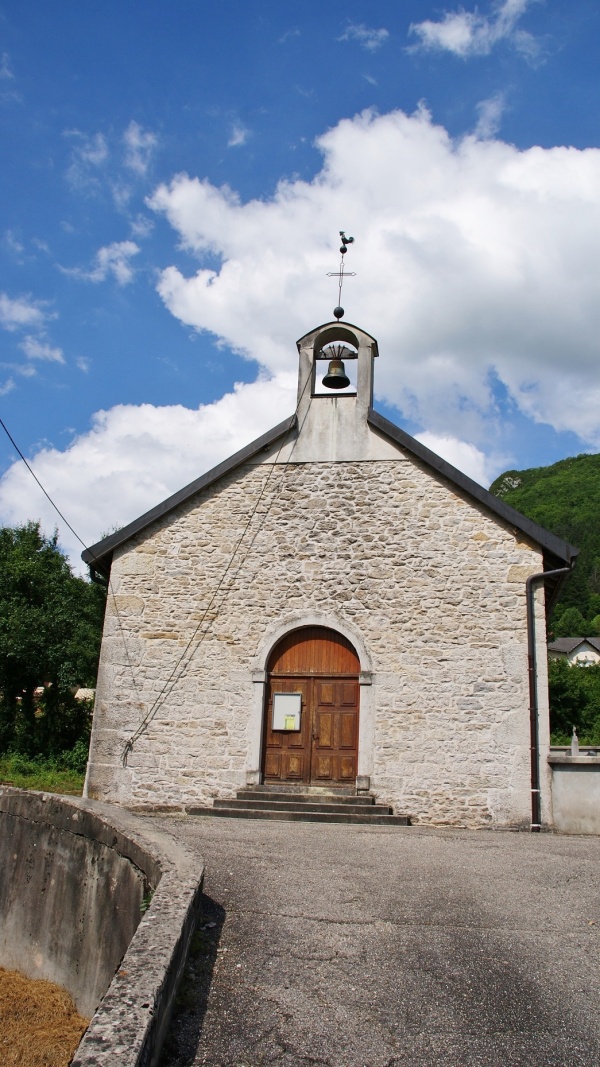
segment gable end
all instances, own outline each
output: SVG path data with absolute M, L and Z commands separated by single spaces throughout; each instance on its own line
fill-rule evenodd
M 579 553 L 577 549 L 516 510 L 494 495 L 370 407 L 368 414 L 368 424 L 392 440 L 404 451 L 410 453 L 460 490 L 466 495 L 476 501 L 506 524 L 518 530 L 544 550 L 544 558 L 551 566 L 564 565 L 572 565 Z

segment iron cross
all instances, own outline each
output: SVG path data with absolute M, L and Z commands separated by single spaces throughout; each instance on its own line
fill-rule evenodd
M 347 251 L 347 246 L 354 242 L 354 237 L 346 237 L 344 231 L 339 231 L 341 242 L 340 252 L 341 256 L 340 266 L 338 272 L 328 272 L 327 277 L 336 277 L 339 279 L 338 298 L 338 305 L 333 312 L 334 316 L 339 320 L 344 316 L 344 310 L 341 306 L 341 296 L 344 277 L 355 276 L 355 272 L 345 272 L 344 267 L 344 257 Z

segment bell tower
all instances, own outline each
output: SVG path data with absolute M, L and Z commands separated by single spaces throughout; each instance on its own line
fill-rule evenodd
M 345 271 L 345 256 L 354 239 L 340 230 L 341 245 L 340 250 L 341 259 L 338 271 L 328 274 L 338 280 L 338 304 L 333 311 L 335 320 L 318 327 L 298 340 L 299 366 L 297 416 L 298 435 L 290 452 L 283 450 L 293 462 L 342 460 L 346 461 L 370 458 L 373 444 L 373 434 L 368 424 L 368 415 L 373 399 L 373 376 L 374 360 L 378 353 L 377 340 L 358 327 L 341 321 L 345 313 L 341 301 L 344 278 L 355 275 Z
M 373 374 L 374 360 L 378 353 L 377 341 L 364 331 L 353 325 L 336 321 L 324 324 L 298 340 L 299 366 L 297 415 L 299 436 L 294 448 L 294 459 L 358 459 L 370 433 L 366 418 L 373 399 Z

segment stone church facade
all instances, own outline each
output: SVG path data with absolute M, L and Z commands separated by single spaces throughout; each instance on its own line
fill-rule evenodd
M 132 524 L 83 553 L 93 572 L 110 579 L 86 787 L 87 795 L 136 807 L 206 805 L 243 787 L 267 782 L 323 788 L 358 787 L 420 824 L 530 828 L 532 788 L 539 798 L 538 823 L 552 826 L 545 640 L 545 600 L 562 574 L 545 581 L 541 572 L 567 571 L 576 551 L 487 492 L 372 410 L 372 382 L 377 343 L 355 326 L 334 322 L 314 330 L 299 341 L 299 398 L 296 414 Z M 341 342 L 345 364 L 356 368 L 355 391 L 318 390 L 318 371 Z

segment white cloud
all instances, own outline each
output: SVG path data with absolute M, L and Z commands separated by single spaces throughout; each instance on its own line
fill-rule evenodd
M 350 23 L 337 41 L 356 41 L 363 47 L 369 51 L 375 51 L 381 47 L 389 37 L 389 31 L 384 28 L 380 28 L 376 29 L 367 27 L 363 24 L 354 24 Z
M 294 412 L 296 397 L 296 373 L 280 373 L 273 378 L 235 386 L 233 391 L 214 403 L 193 410 L 182 406 L 122 405 L 95 414 L 91 430 L 77 437 L 66 451 L 45 447 L 30 461 L 35 473 L 75 530 L 88 545 L 98 540 L 104 531 L 128 523 Z M 81 545 L 62 522 L 21 462 L 16 462 L 0 481 L 0 522 L 14 525 L 32 517 L 39 518 L 46 531 L 58 526 L 61 542 L 79 573 L 84 570 L 80 560 Z M 483 485 L 488 483 L 507 466 L 502 457 L 486 457 L 477 447 L 449 436 L 438 436 L 425 432 L 418 439 Z
M 154 227 L 154 221 L 150 218 L 140 213 L 139 212 L 135 219 L 131 220 L 131 231 L 134 237 L 140 239 L 144 239 L 150 235 Z
M 13 391 L 16 387 L 15 375 L 26 378 L 30 378 L 36 376 L 36 369 L 32 364 L 28 363 L 17 364 L 13 363 L 1 362 L 0 368 L 11 372 L 2 384 L 0 384 L 0 396 L 4 396 Z
M 19 262 L 23 262 L 22 257 L 25 251 L 25 247 L 12 230 L 7 230 L 5 233 L 4 239 L 7 246 L 14 255 L 18 258 Z
M 411 25 L 409 32 L 419 38 L 419 44 L 412 47 L 427 50 L 447 51 L 464 58 L 475 55 L 488 55 L 499 41 L 505 40 L 530 60 L 539 54 L 539 43 L 529 32 L 517 29 L 517 22 L 531 5 L 539 0 L 498 0 L 493 6 L 493 16 L 482 15 L 476 7 L 474 11 L 467 11 L 462 8 L 453 12 L 447 12 L 439 23 L 429 19 Z
M 431 432 L 470 440 L 487 451 L 497 415 L 493 384 L 497 379 L 521 411 L 531 418 L 577 434 L 589 444 L 600 446 L 600 304 L 597 298 L 597 249 L 600 244 L 600 150 L 567 148 L 520 150 L 504 142 L 467 137 L 456 143 L 422 110 L 410 117 L 400 111 L 380 116 L 370 112 L 342 121 L 317 141 L 325 163 L 312 182 L 283 181 L 271 199 L 243 203 L 233 190 L 181 174 L 155 191 L 149 205 L 166 216 L 184 247 L 199 256 L 200 270 L 189 278 L 174 266 L 163 269 L 157 289 L 172 314 L 185 324 L 209 332 L 271 373 L 294 367 L 295 355 L 289 340 L 329 317 L 338 293 L 325 276 L 338 262 L 337 228 L 343 226 L 357 238 L 346 260 L 358 277 L 346 281 L 342 300 L 350 318 L 378 336 L 381 354 L 376 379 L 377 392 Z M 222 259 L 219 270 L 201 266 L 207 251 Z
M 6 86 L 15 80 L 15 76 L 11 67 L 9 54 L 5 52 L 0 57 L 0 82 Z M 22 103 L 22 96 L 13 88 L 5 87 L 0 92 L 0 103 L 6 105 L 14 103 Z
M 250 135 L 250 131 L 240 123 L 236 122 L 232 127 L 229 139 L 227 143 L 228 147 L 237 147 L 245 145 Z
M 122 405 L 95 414 L 91 431 L 77 438 L 65 452 L 45 447 L 30 461 L 35 473 L 75 530 L 88 545 L 96 542 L 105 530 L 128 523 L 295 411 L 296 374 L 282 374 L 271 380 L 236 385 L 234 391 L 212 404 L 193 410 L 180 406 Z M 81 546 L 61 521 L 21 461 L 8 469 L 0 483 L 0 513 L 3 524 L 14 524 L 38 517 L 48 532 L 58 525 L 61 542 L 78 568 Z
M 134 270 L 129 260 L 140 252 L 139 246 L 131 241 L 127 240 L 120 242 L 115 242 L 98 250 L 94 259 L 94 266 L 89 270 L 84 270 L 80 268 L 61 268 L 62 272 L 96 283 L 104 281 L 112 275 L 119 285 L 123 286 L 130 283 L 134 276 Z
M 3 52 L 0 58 L 0 79 L 5 80 L 14 80 L 14 74 L 10 66 L 10 58 L 7 52 Z
M 53 346 L 33 336 L 29 335 L 23 339 L 19 346 L 29 359 L 63 363 L 65 362 L 63 353 L 61 349 Z
M 101 133 L 87 135 L 76 129 L 65 130 L 63 136 L 73 139 L 74 143 L 71 153 L 71 160 L 66 173 L 67 179 L 72 186 L 81 191 L 94 188 L 98 186 L 97 170 L 105 164 L 110 156 L 106 137 Z
M 463 472 L 480 484 L 487 488 L 496 477 L 505 470 L 508 462 L 507 457 L 496 455 L 487 456 L 483 451 L 472 444 L 447 435 L 438 435 L 428 432 L 416 434 L 416 439 L 432 451 Z
M 301 32 L 299 29 L 295 28 L 287 31 L 278 39 L 277 43 L 281 45 L 286 43 L 290 40 L 300 36 Z
M 132 281 L 134 273 L 129 260 L 140 252 L 139 246 L 130 240 L 119 242 L 115 242 L 108 246 L 101 248 L 96 254 L 96 265 L 89 276 L 92 281 L 97 282 L 105 280 L 111 273 L 120 285 L 125 285 Z
M 91 360 L 87 357 L 82 356 L 76 359 L 76 365 L 78 369 L 85 373 L 89 372 L 91 365 Z
M 36 368 L 30 363 L 19 363 L 1 362 L 0 367 L 5 370 L 9 370 L 12 374 L 16 374 L 22 377 L 29 378 L 36 376 Z
M 0 326 L 11 332 L 28 331 L 18 345 L 28 360 L 51 362 L 65 364 L 63 351 L 47 342 L 45 335 L 45 328 L 49 320 L 56 318 L 56 313 L 49 311 L 46 302 L 36 301 L 30 295 L 12 298 L 5 293 L 0 293 Z M 3 362 L 0 367 L 11 371 L 11 375 L 0 388 L 0 395 L 5 395 L 16 387 L 14 375 L 29 378 L 37 373 L 31 363 L 14 363 L 10 364 Z
M 482 139 L 489 139 L 495 136 L 500 128 L 502 118 L 506 105 L 505 96 L 503 92 L 498 92 L 492 97 L 482 101 L 477 104 L 478 119 L 475 129 L 475 135 Z
M 75 440 L 68 450 L 44 449 L 33 459 L 36 472 L 77 530 L 89 542 L 114 525 L 129 521 L 293 411 L 297 356 L 294 340 L 328 318 L 337 299 L 336 281 L 325 276 L 337 267 L 340 227 L 357 237 L 346 258 L 356 277 L 346 280 L 343 296 L 348 318 L 378 337 L 380 356 L 376 364 L 376 394 L 424 428 L 418 439 L 484 484 L 513 460 L 499 455 L 494 431 L 500 417 L 494 393 L 496 381 L 524 416 L 579 435 L 588 446 L 600 447 L 600 305 L 597 298 L 597 249 L 600 243 L 600 149 L 559 148 L 521 150 L 497 140 L 467 137 L 455 143 L 422 109 L 416 115 L 365 113 L 339 123 L 317 141 L 325 162 L 313 181 L 282 181 L 271 198 L 244 203 L 233 190 L 181 174 L 155 191 L 149 205 L 168 219 L 180 244 L 199 259 L 198 273 L 188 278 L 172 265 L 163 271 L 157 287 L 168 309 L 185 325 L 206 332 L 258 365 L 258 380 L 195 412 L 183 407 L 119 407 L 96 415 L 91 431 Z M 28 473 L 17 463 L 1 482 L 5 523 L 40 516 L 48 530 L 56 520 Z M 0 310 L 9 326 L 33 330 L 27 315 L 43 312 L 26 297 L 22 307 L 5 296 Z M 221 264 L 216 270 L 202 266 L 207 252 Z
M 122 212 L 126 211 L 133 192 L 133 188 L 128 182 L 121 179 L 115 179 L 110 181 L 110 188 L 114 203 L 118 211 Z
M 0 325 L 11 331 L 22 328 L 41 327 L 48 316 L 42 304 L 29 296 L 25 296 L 14 298 L 9 297 L 6 293 L 0 293 Z
M 136 121 L 132 120 L 124 133 L 123 138 L 125 146 L 125 166 L 140 176 L 145 176 L 148 170 L 152 154 L 157 146 L 158 140 L 155 134 L 148 130 L 144 130 Z

